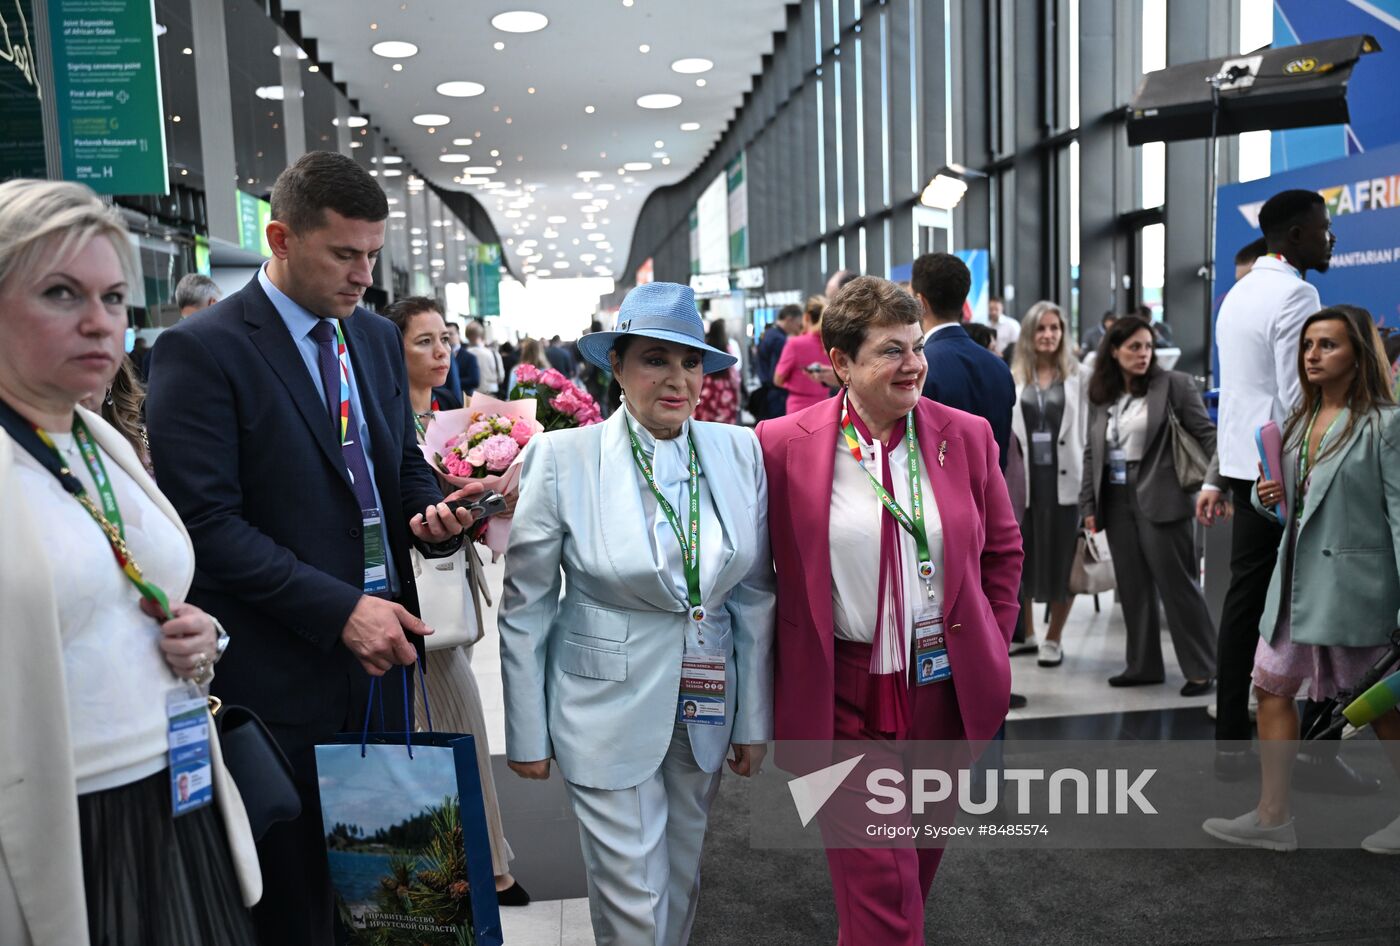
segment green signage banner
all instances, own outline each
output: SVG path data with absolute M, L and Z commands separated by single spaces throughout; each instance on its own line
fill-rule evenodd
M 486 317 L 500 315 L 500 297 L 499 290 L 501 275 L 501 249 L 499 244 L 480 244 L 474 248 L 474 254 L 470 259 L 470 270 L 468 276 L 472 315 Z
M 237 205 L 240 247 L 251 252 L 258 253 L 267 259 L 272 256 L 266 240 L 266 228 L 270 218 L 270 203 L 240 190 L 237 194 Z
M 153 0 L 48 0 L 55 102 L 64 179 L 81 182 L 104 194 L 168 194 L 169 186 Z
M 30 0 L 13 0 L 13 3 L 0 3 L 0 180 L 18 177 L 43 178 L 47 177 L 41 102 L 43 92 L 39 84 L 33 47 L 33 10 Z

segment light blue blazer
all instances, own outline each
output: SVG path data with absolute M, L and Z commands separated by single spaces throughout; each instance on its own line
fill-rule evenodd
M 1303 518 L 1298 522 L 1292 581 L 1284 588 L 1288 536 L 1285 532 L 1259 629 L 1265 640 L 1273 640 L 1283 594 L 1288 594 L 1291 604 L 1290 639 L 1300 644 L 1363 647 L 1384 645 L 1400 616 L 1400 408 L 1389 406 L 1359 421 L 1347 443 L 1314 467 Z M 1290 516 L 1297 501 L 1296 450 L 1285 453 L 1283 480 Z M 1348 413 L 1343 411 L 1333 429 L 1340 433 L 1348 423 Z M 1263 512 L 1255 485 L 1252 504 Z
M 527 448 L 506 561 L 505 586 L 499 618 L 508 759 L 523 762 L 554 758 L 568 782 L 587 787 L 615 790 L 635 786 L 657 772 L 673 736 L 684 647 L 698 648 L 696 626 L 668 577 L 655 568 L 640 480 L 636 474 L 622 408 L 604 424 L 540 435 Z M 707 600 L 706 652 L 726 655 L 726 725 L 688 725 L 693 754 L 702 770 L 717 772 L 731 743 L 763 743 L 772 738 L 774 583 L 768 537 L 766 480 L 759 444 L 752 431 L 737 426 L 690 421 L 690 429 L 725 537 L 726 555 Z

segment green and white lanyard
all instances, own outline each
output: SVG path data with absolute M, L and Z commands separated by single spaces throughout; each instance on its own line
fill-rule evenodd
M 917 434 L 912 410 L 907 416 L 905 436 L 910 484 L 912 515 L 905 512 L 895 499 L 871 473 L 864 463 L 860 439 L 850 415 L 849 401 L 842 408 L 841 427 L 847 447 L 868 478 L 878 498 L 900 526 L 910 533 L 915 540 L 919 559 L 918 574 L 925 582 L 929 596 L 933 596 L 931 581 L 934 574 L 934 567 L 924 525 L 924 504 L 922 495 L 920 457 Z
M 700 465 L 693 439 L 688 437 L 689 455 L 689 531 L 683 528 L 678 514 L 657 485 L 651 462 L 647 457 L 633 429 L 630 417 L 625 417 L 634 461 L 676 536 L 681 548 L 691 618 L 699 624 L 705 617 L 700 588 L 700 496 L 699 483 Z
M 1313 429 L 1321 408 L 1320 403 L 1312 414 L 1304 433 L 1300 446 L 1295 476 L 1299 501 L 1295 504 L 1295 515 L 1301 520 L 1304 510 L 1304 502 L 1306 498 L 1308 479 L 1316 462 L 1310 457 L 1310 442 Z M 1341 417 L 1341 412 L 1337 413 L 1319 440 L 1319 452 L 1323 443 Z

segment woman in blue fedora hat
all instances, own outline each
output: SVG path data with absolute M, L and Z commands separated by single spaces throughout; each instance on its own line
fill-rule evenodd
M 768 542 L 766 480 L 758 441 L 750 429 L 692 420 L 704 376 L 733 366 L 735 358 L 706 344 L 691 288 L 660 281 L 633 288 L 620 307 L 617 331 L 588 334 L 578 341 L 583 358 L 612 372 L 623 393 L 623 407 L 603 424 L 537 436 L 527 450 L 508 554 L 500 627 L 509 766 L 522 777 L 544 779 L 557 760 L 579 822 L 596 941 L 600 944 L 680 946 L 688 941 L 697 898 L 702 841 L 724 761 L 740 776 L 756 774 L 772 730 L 773 574 Z

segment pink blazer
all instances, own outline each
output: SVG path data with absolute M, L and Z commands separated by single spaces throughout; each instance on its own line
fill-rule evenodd
M 1023 557 L 1021 536 L 998 463 L 998 448 L 986 419 L 921 398 L 915 412 L 916 431 L 943 525 L 946 640 L 964 730 L 969 741 L 993 738 L 1007 714 L 1010 689 L 1009 644 L 1019 612 L 1018 595 Z M 775 738 L 779 740 L 832 740 L 834 731 L 834 643 L 829 535 L 830 507 L 841 398 L 833 398 L 798 413 L 763 422 L 757 429 L 768 477 L 770 538 L 778 583 L 775 670 Z

